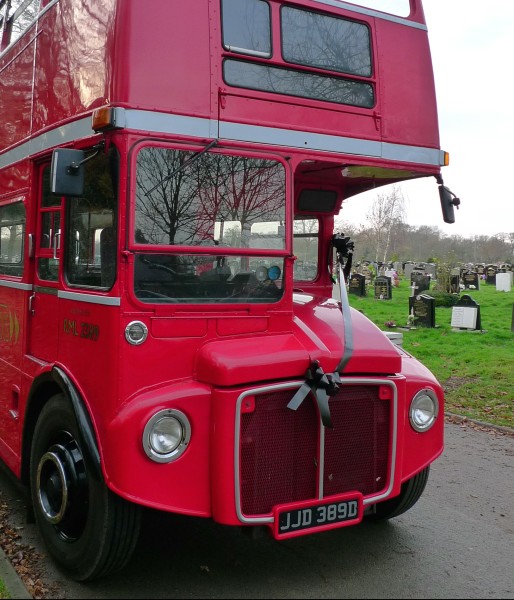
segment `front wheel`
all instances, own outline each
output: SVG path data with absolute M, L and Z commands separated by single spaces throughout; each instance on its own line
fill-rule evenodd
M 429 466 L 409 480 L 402 484 L 400 495 L 392 499 L 381 502 L 374 505 L 374 512 L 366 516 L 367 520 L 376 521 L 380 521 L 394 518 L 407 511 L 418 501 L 425 489 L 428 479 L 430 467 Z
M 37 421 L 32 442 L 30 462 L 30 479 L 31 497 L 36 520 L 49 554 L 66 574 L 77 581 L 92 580 L 122 568 L 131 557 L 139 534 L 141 514 L 140 507 L 124 500 L 110 491 L 95 470 L 82 439 L 73 408 L 61 393 L 50 399 L 44 407 Z

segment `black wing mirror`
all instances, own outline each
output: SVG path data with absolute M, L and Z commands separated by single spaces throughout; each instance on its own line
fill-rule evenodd
M 66 149 L 55 149 L 52 154 L 51 171 L 51 193 L 62 196 L 82 196 L 84 188 L 84 168 L 82 164 L 85 159 L 85 152 L 80 150 Z
M 454 193 L 447 187 L 443 184 L 441 180 L 439 187 L 439 193 L 444 222 L 451 224 L 455 222 L 454 207 L 459 208 L 460 203 L 460 199 L 456 197 Z

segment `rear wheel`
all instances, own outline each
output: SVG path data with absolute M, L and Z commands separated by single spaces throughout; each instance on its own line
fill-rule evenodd
M 394 518 L 407 511 L 417 502 L 423 493 L 427 483 L 429 474 L 430 467 L 426 467 L 425 469 L 406 482 L 402 484 L 400 495 L 390 500 L 378 503 L 374 507 L 374 512 L 365 517 L 372 521 L 380 521 Z
M 130 558 L 138 538 L 141 512 L 139 506 L 127 502 L 110 491 L 106 486 L 101 475 L 97 475 L 81 437 L 73 409 L 64 396 L 60 394 L 51 398 L 42 410 L 36 425 L 31 449 L 30 470 L 31 497 L 36 521 L 50 555 L 68 576 L 78 581 L 92 580 L 122 568 Z

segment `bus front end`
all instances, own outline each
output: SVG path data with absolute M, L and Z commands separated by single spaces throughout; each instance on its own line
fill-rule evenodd
M 358 523 L 364 518 L 391 518 L 409 509 L 423 493 L 430 465 L 443 450 L 443 394 L 441 386 L 422 364 L 388 339 L 382 331 L 347 303 L 344 267 L 349 255 L 341 252 L 340 235 L 334 233 L 334 219 L 343 197 L 330 177 L 291 185 L 291 163 L 278 152 L 266 155 L 213 146 L 189 149 L 145 140 L 134 145 L 134 210 L 128 226 L 128 250 L 125 254 L 125 293 L 122 302 L 124 340 L 119 345 L 119 396 L 127 399 L 101 442 L 109 487 L 128 500 L 158 509 L 209 518 L 228 525 L 267 526 L 278 540 Z M 165 201 L 173 196 L 183 213 L 171 235 Z M 333 297 L 334 281 L 338 280 L 340 300 Z M 299 156 L 297 170 L 305 167 Z

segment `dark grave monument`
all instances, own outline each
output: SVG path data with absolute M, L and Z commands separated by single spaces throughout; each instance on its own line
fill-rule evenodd
M 364 275 L 357 273 L 353 273 L 350 278 L 349 283 L 349 293 L 359 296 L 366 296 L 366 278 Z
M 410 280 L 410 278 L 415 266 L 414 263 L 410 262 L 404 264 L 403 270 L 405 278 Z
M 465 289 L 474 289 L 479 290 L 479 285 L 480 279 L 478 273 L 473 271 L 467 271 L 462 274 L 462 279 Z
M 368 265 L 365 265 L 361 267 L 361 270 L 359 274 L 360 274 L 364 276 L 366 281 L 370 283 L 372 281 L 373 275 L 372 277 L 372 272 Z
M 450 293 L 455 294 L 459 294 L 460 292 L 460 268 L 456 268 L 451 270 L 450 277 Z
M 431 328 L 435 327 L 435 299 L 427 294 L 417 294 L 419 295 L 409 297 L 409 313 L 413 318 L 413 324 L 416 326 Z
M 411 286 L 415 286 L 414 295 L 420 294 L 421 292 L 430 290 L 430 276 L 425 274 L 424 272 L 414 270 L 411 274 Z
M 465 293 L 453 307 L 452 314 L 451 326 L 458 329 L 481 330 L 480 305 L 473 299 Z
M 493 265 L 488 265 L 485 272 L 486 274 L 486 283 L 488 284 L 495 285 L 496 283 L 496 278 L 497 268 Z
M 391 278 L 384 276 L 380 276 L 375 279 L 374 285 L 375 293 L 375 299 L 386 300 L 392 299 L 392 285 Z

